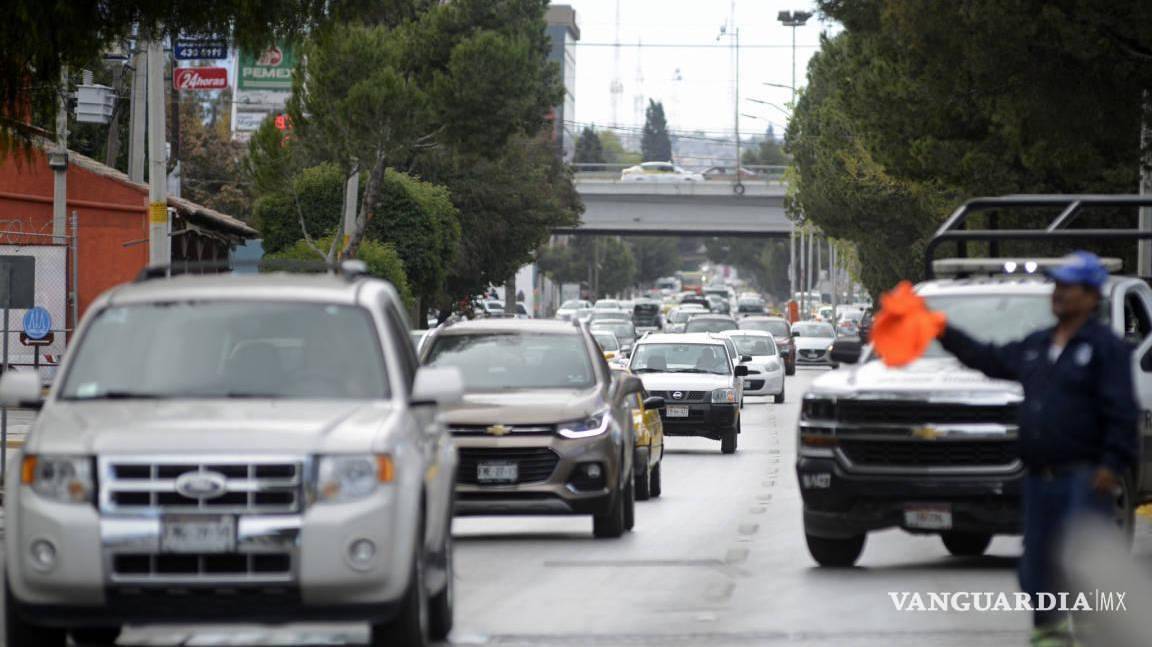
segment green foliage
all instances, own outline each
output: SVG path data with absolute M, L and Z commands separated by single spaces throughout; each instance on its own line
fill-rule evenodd
M 782 144 L 777 138 L 773 126 L 769 125 L 764 138 L 756 148 L 743 150 L 742 159 L 744 165 L 788 165 L 791 160 L 785 151 Z
M 611 164 L 622 164 L 633 165 L 641 163 L 643 159 L 640 153 L 625 149 L 618 136 L 613 131 L 603 131 L 598 133 L 602 148 L 605 162 Z
M 189 200 L 247 221 L 251 215 L 252 204 L 248 186 L 243 183 L 246 158 L 243 146 L 232 141 L 228 120 L 220 120 L 213 124 L 204 122 L 200 102 L 190 99 L 180 102 L 180 155 L 182 167 L 182 195 Z
M 680 260 L 677 239 L 665 237 L 634 237 L 626 240 L 631 249 L 636 264 L 636 281 L 645 284 L 653 283 L 656 279 L 674 274 L 679 268 Z
M 377 202 L 374 207 L 375 217 L 368 225 L 367 238 L 385 242 L 393 246 L 403 261 L 412 291 L 420 298 L 433 299 L 440 295 L 448 271 L 456 257 L 461 232 L 458 212 L 445 188 L 424 182 L 406 174 L 389 169 L 383 177 Z
M 403 261 L 393 245 L 366 240 L 358 249 L 356 258 L 364 261 L 371 275 L 391 282 L 407 304 L 411 305 L 413 301 Z M 305 263 L 315 262 L 320 265 L 325 262 L 325 254 L 333 242 L 331 236 L 314 240 L 316 249 L 309 245 L 307 241 L 301 239 L 279 251 L 265 255 L 265 259 L 273 261 L 299 261 Z
M 587 164 L 582 170 L 591 171 L 602 170 L 602 166 L 590 166 L 594 164 L 601 164 L 606 161 L 601 140 L 595 130 L 590 127 L 585 127 L 577 139 L 573 162 L 577 164 Z
M 591 240 L 597 241 L 599 246 L 598 255 L 600 262 L 597 285 L 598 291 L 598 297 L 619 294 L 636 283 L 636 262 L 629 246 L 617 237 L 595 237 Z
M 715 238 L 709 238 L 704 240 L 708 260 L 714 263 L 726 264 L 736 267 L 741 276 L 749 280 L 762 291 L 773 295 L 778 299 L 786 299 L 789 293 L 787 269 L 789 252 L 787 239 Z
M 562 283 L 574 283 L 587 282 L 592 273 L 591 268 L 594 261 L 597 266 L 596 277 L 596 297 L 602 297 L 618 294 L 636 284 L 637 278 L 636 260 L 629 245 L 619 238 L 606 236 L 577 236 L 568 240 L 567 244 L 551 246 L 540 251 L 537 259 L 538 267 L 555 281 Z
M 798 101 L 787 139 L 798 172 L 791 188 L 794 207 L 832 236 L 857 243 L 863 280 L 874 294 L 902 278 L 919 279 L 923 246 L 938 224 L 961 200 L 978 195 L 1014 193 L 1134 192 L 1140 163 L 1139 141 L 1143 94 L 1152 84 L 1152 36 L 1139 26 L 1152 21 L 1152 4 L 1077 0 L 1061 3 L 1030 0 L 1012 3 L 983 0 L 961 3 L 914 3 L 885 0 L 854 2 L 823 0 L 821 10 L 844 25 L 844 31 L 822 41 L 822 49 L 809 64 L 809 84 Z M 1021 223 L 1001 220 L 1002 227 Z
M 290 247 L 305 236 L 300 224 L 302 218 L 308 234 L 312 238 L 331 237 L 341 221 L 345 177 L 335 164 L 322 164 L 303 171 L 288 184 L 288 188 L 281 192 L 265 195 L 255 203 L 254 216 L 257 228 L 262 232 L 264 249 L 271 254 Z
M 663 103 L 650 100 L 646 113 L 645 123 L 642 134 L 641 146 L 643 161 L 663 161 L 667 162 L 672 160 L 672 150 Z

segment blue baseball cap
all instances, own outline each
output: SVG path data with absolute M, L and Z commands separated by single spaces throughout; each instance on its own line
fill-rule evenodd
M 1087 286 L 1098 289 L 1102 287 L 1110 274 L 1096 254 L 1086 251 L 1080 250 L 1063 257 L 1060 265 L 1047 270 L 1046 274 L 1055 281 L 1061 283 Z

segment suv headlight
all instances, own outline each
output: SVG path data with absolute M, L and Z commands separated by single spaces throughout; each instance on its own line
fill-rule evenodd
M 391 456 L 384 454 L 378 455 L 333 455 L 320 457 L 317 471 L 316 498 L 317 502 L 345 502 L 364 498 L 374 493 L 380 485 L 392 482 L 396 476 Z
M 711 396 L 711 403 L 736 403 L 736 390 L 733 388 L 722 388 L 713 390 Z
M 85 456 L 60 456 L 26 455 L 23 459 L 21 470 L 21 484 L 29 487 L 39 495 L 55 501 L 67 503 L 90 503 L 93 499 L 94 484 L 93 479 L 92 458 Z
M 604 409 L 582 420 L 573 421 L 559 424 L 557 430 L 560 435 L 566 438 L 585 438 L 599 435 L 605 433 L 608 429 L 610 417 L 608 409 Z

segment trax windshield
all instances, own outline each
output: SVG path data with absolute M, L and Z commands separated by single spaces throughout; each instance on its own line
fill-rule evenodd
M 677 373 L 695 373 L 725 375 L 732 373 L 725 347 L 719 344 L 690 344 L 650 343 L 641 345 L 634 353 L 630 368 L 634 373 L 652 373 L 656 372 Z
M 776 354 L 776 350 L 774 342 L 772 338 L 768 336 L 750 335 L 731 335 L 729 338 L 733 341 L 740 355 L 767 356 L 771 356 Z
M 777 337 L 788 337 L 790 334 L 790 326 L 785 320 L 767 320 L 747 319 L 739 322 L 740 329 L 747 330 L 756 330 L 768 332 Z
M 426 359 L 426 365 L 455 367 L 460 370 L 466 390 L 472 392 L 486 392 L 525 389 L 560 389 L 587 388 L 595 385 L 595 376 L 584 338 L 576 334 L 484 333 L 474 334 L 441 335 L 437 338 Z
M 978 340 L 989 343 L 1000 344 L 1019 340 L 1036 330 L 1054 325 L 1055 321 L 1051 311 L 1051 298 L 1049 294 L 1013 295 L 982 294 L 978 295 L 957 295 L 925 297 L 928 307 L 946 314 L 949 325 L 955 326 Z M 925 357 L 946 357 L 950 355 L 934 340 L 925 353 Z
M 314 303 L 278 302 L 209 302 L 199 301 L 116 306 L 105 309 L 92 321 L 78 346 L 61 391 L 64 399 L 201 398 L 321 398 L 354 399 L 387 398 L 389 393 L 385 367 L 370 313 L 360 307 Z

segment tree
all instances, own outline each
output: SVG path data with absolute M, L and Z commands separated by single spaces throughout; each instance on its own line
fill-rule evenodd
M 630 247 L 635 261 L 636 271 L 636 281 L 643 284 L 653 283 L 658 278 L 674 274 L 679 268 L 679 255 L 677 242 L 676 238 L 660 237 L 634 237 L 626 240 Z
M 249 219 L 252 209 L 250 192 L 244 183 L 245 149 L 232 141 L 228 119 L 219 120 L 213 125 L 206 123 L 202 116 L 199 102 L 187 100 L 179 103 L 181 112 L 180 131 L 183 197 L 205 206 L 245 220 Z
M 577 139 L 573 162 L 577 164 L 584 164 L 583 170 L 590 171 L 602 170 L 603 166 L 596 166 L 606 161 L 601 140 L 595 130 L 590 127 L 585 127 Z
M 885 0 L 870 2 L 825 1 L 818 3 L 827 16 L 844 24 L 844 31 L 822 41 L 822 48 L 809 65 L 809 82 L 797 104 L 787 137 L 797 172 L 790 188 L 792 207 L 832 237 L 856 242 L 864 282 L 874 294 L 902 278 L 919 279 L 924 245 L 941 219 L 963 199 L 976 195 L 1015 193 L 1110 193 L 1135 191 L 1142 155 L 1139 144 L 1145 89 L 1152 86 L 1152 35 L 1136 26 L 1152 20 L 1152 5 L 1111 1 L 1058 3 L 1030 0 L 1006 5 L 990 0 L 929 5 Z M 1036 214 L 1002 215 L 1001 227 L 1023 226 Z M 1037 246 L 1002 245 L 1009 254 L 1035 253 Z
M 347 253 L 353 253 L 372 219 L 386 168 L 408 171 L 420 153 L 444 146 L 466 155 L 498 152 L 516 133 L 540 131 L 549 107 L 558 102 L 562 92 L 556 67 L 548 62 L 549 41 L 542 25 L 546 0 L 461 0 L 449 3 L 413 2 L 421 8 L 412 19 L 396 24 L 342 24 L 314 36 L 305 47 L 294 80 L 294 92 L 288 107 L 296 136 L 320 158 L 335 162 L 347 173 L 366 171 L 364 193 Z
M 618 294 L 635 285 L 636 281 L 636 264 L 630 247 L 617 237 L 598 237 L 599 253 L 598 257 L 600 262 L 597 285 L 599 297 Z
M 370 274 L 391 282 L 407 305 L 412 306 L 413 301 L 402 259 L 393 245 L 369 241 L 365 241 L 358 250 L 356 258 L 364 261 Z M 299 240 L 287 247 L 274 253 L 266 254 L 265 258 L 274 262 L 268 264 L 269 269 L 276 269 L 277 261 L 297 261 L 307 264 L 313 263 L 322 264 L 326 259 L 315 251 L 317 247 L 322 249 L 331 244 L 331 240 L 321 237 L 314 245 L 304 240 Z
M 625 165 L 633 165 L 641 163 L 643 160 L 641 154 L 624 148 L 620 139 L 614 132 L 606 130 L 598 133 L 601 143 L 605 162 L 610 164 Z
M 590 281 L 595 263 L 596 293 L 597 298 L 621 293 L 636 284 L 636 262 L 629 245 L 619 238 L 607 236 L 579 236 L 571 238 L 566 245 L 551 246 L 538 253 L 537 264 L 543 272 L 559 283 L 578 283 Z
M 332 243 L 334 233 L 342 218 L 344 178 L 340 169 L 334 164 L 322 164 L 304 170 L 289 182 L 284 190 L 262 196 L 254 205 L 254 221 L 263 236 L 263 246 L 266 252 L 273 253 L 289 248 L 301 239 L 324 239 Z
M 763 139 L 756 148 L 745 149 L 742 155 L 742 162 L 746 165 L 757 165 L 780 166 L 789 164 L 791 160 L 785 151 L 781 142 L 777 139 L 774 127 L 770 124 Z
M 672 160 L 672 148 L 663 106 L 661 102 L 650 100 L 646 113 L 646 119 L 642 134 L 641 146 L 643 161 L 663 161 L 667 162 Z

